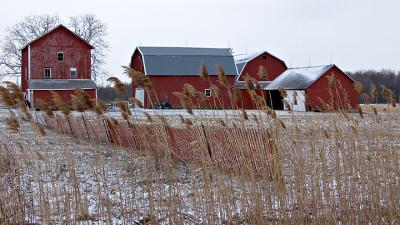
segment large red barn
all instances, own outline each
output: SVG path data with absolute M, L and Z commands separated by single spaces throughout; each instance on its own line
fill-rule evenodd
M 56 91 L 63 97 L 66 102 L 70 102 L 70 94 L 73 94 L 75 88 L 85 89 L 92 98 L 96 98 L 97 94 L 97 86 L 91 79 L 91 54 L 92 46 L 63 25 L 60 25 L 26 45 L 22 50 L 22 56 L 21 79 L 22 89 L 28 102 L 34 105 L 36 99 L 42 99 L 50 102 L 51 96 L 50 91 Z
M 359 99 L 360 97 L 354 87 L 354 81 L 345 73 L 335 65 L 324 65 L 326 66 L 321 66 L 297 68 L 290 68 L 276 78 L 273 82 L 269 84 L 267 88 L 271 93 L 274 109 L 282 110 L 283 109 L 288 110 L 288 106 L 295 111 L 318 111 L 343 109 L 348 110 L 355 109 L 359 103 Z M 282 97 L 279 91 L 280 88 L 286 89 L 287 97 Z M 288 103 L 285 105 L 282 100 L 284 100 Z M 331 83 L 329 80 L 331 77 Z
M 248 76 L 257 80 L 263 89 L 272 81 L 281 74 L 287 69 L 286 65 L 284 61 L 269 53 L 265 51 L 255 53 L 235 56 L 235 61 L 239 74 L 237 78 L 236 86 L 241 90 L 242 99 L 242 108 L 247 109 L 255 109 L 255 106 L 247 90 L 247 86 L 245 82 L 245 76 L 249 75 Z M 264 90 L 257 90 L 257 95 L 263 95 L 268 105 L 270 103 L 268 93 L 268 91 Z M 258 75 L 260 67 L 265 68 L 266 72 L 266 77 L 261 77 Z
M 173 108 L 182 108 L 179 99 L 172 93 L 181 91 L 185 83 L 191 84 L 196 90 L 203 93 L 206 98 L 206 103 L 201 107 L 214 108 L 229 108 L 232 106 L 225 87 L 222 87 L 217 80 L 217 73 L 216 65 L 218 64 L 222 66 L 225 72 L 227 80 L 231 86 L 233 86 L 238 73 L 231 50 L 227 48 L 202 48 L 180 47 L 137 47 L 132 56 L 130 65 L 133 70 L 140 71 L 149 78 L 153 85 L 154 89 L 151 93 L 146 92 L 140 87 L 133 85 L 134 94 L 136 98 L 143 102 L 146 108 L 156 107 L 161 104 L 169 106 Z M 200 68 L 203 63 L 206 66 L 210 75 L 210 82 L 206 81 L 199 76 Z M 222 98 L 218 98 L 211 93 L 210 89 L 211 84 L 217 85 L 223 94 Z

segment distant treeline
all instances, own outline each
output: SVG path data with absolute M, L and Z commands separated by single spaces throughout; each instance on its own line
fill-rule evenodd
M 377 100 L 377 103 L 386 103 L 386 100 L 383 98 L 381 84 L 392 90 L 394 93 L 397 101 L 399 101 L 400 93 L 400 72 L 396 72 L 392 70 L 383 70 L 379 71 L 373 70 L 364 70 L 366 71 L 349 72 L 345 72 L 356 81 L 362 84 L 366 93 L 370 95 L 371 88 L 371 84 L 375 84 L 378 89 L 379 93 Z M 125 84 L 125 90 L 128 96 L 122 96 L 117 93 L 112 86 L 99 86 L 98 91 L 98 98 L 108 103 L 116 99 L 128 100 L 128 97 L 132 96 L 132 88 L 130 84 Z
M 128 100 L 128 98 L 132 96 L 132 86 L 129 84 L 124 84 L 125 92 L 126 92 L 126 96 L 122 96 L 119 94 L 117 92 L 112 86 L 100 86 L 99 85 L 97 94 L 98 99 L 99 99 L 107 103 L 109 103 L 115 100 L 116 99 L 124 100 Z
M 377 103 L 385 103 L 387 102 L 384 98 L 382 94 L 382 84 L 393 91 L 397 102 L 399 101 L 400 91 L 400 72 L 396 72 L 392 70 L 382 70 L 378 71 L 374 70 L 364 70 L 366 71 L 349 72 L 345 72 L 356 81 L 361 83 L 363 85 L 364 89 L 367 94 L 371 95 L 371 85 L 374 84 L 378 89 L 379 95 L 378 93 Z

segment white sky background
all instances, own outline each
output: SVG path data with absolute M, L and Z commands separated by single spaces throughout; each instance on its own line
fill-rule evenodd
M 94 13 L 107 24 L 110 49 L 108 53 L 107 68 L 111 75 L 122 75 L 121 65 L 128 65 L 132 53 L 137 45 L 150 46 L 184 46 L 195 47 L 231 47 L 236 54 L 262 50 L 266 50 L 284 60 L 289 67 L 309 66 L 309 57 L 312 65 L 328 64 L 332 61 L 345 71 L 352 71 L 366 69 L 389 69 L 400 70 L 400 1 L 396 0 L 258 0 L 135 0 L 128 1 L 108 0 L 89 1 L 79 0 L 56 1 L 52 0 L 20 1 L 15 0 L 0 4 L 0 40 L 4 37 L 6 28 L 22 20 L 26 16 L 34 14 L 57 14 L 66 21 L 71 16 L 84 13 Z

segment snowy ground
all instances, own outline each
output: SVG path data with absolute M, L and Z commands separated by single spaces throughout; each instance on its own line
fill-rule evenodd
M 154 217 L 160 224 L 222 224 L 224 220 L 235 218 L 246 218 L 250 215 L 259 215 L 257 209 L 264 208 L 265 221 L 279 223 L 281 218 L 298 216 L 304 223 L 303 212 L 307 212 L 307 218 L 317 218 L 322 214 L 335 216 L 335 210 L 339 205 L 339 194 L 354 192 L 362 202 L 350 207 L 366 208 L 376 199 L 367 197 L 369 185 L 380 184 L 378 191 L 383 206 L 391 205 L 390 199 L 398 203 L 399 195 L 393 194 L 400 181 L 398 167 L 390 167 L 399 156 L 395 150 L 400 148 L 399 114 L 388 114 L 383 123 L 376 126 L 371 126 L 371 120 L 362 121 L 357 114 L 350 114 L 350 123 L 358 128 L 355 136 L 350 125 L 338 121 L 339 127 L 332 127 L 336 114 L 320 113 L 293 113 L 281 111 L 276 114 L 290 127 L 282 131 L 281 138 L 277 143 L 284 151 L 285 162 L 284 167 L 285 182 L 282 190 L 273 183 L 265 180 L 254 181 L 252 177 L 242 177 L 215 171 L 206 167 L 185 164 L 169 159 L 162 159 L 151 155 L 147 155 L 136 149 L 126 149 L 111 145 L 93 143 L 70 136 L 58 134 L 47 129 L 47 136 L 42 136 L 37 133 L 31 123 L 22 121 L 20 132 L 12 133 L 6 130 L 5 121 L 7 110 L 0 108 L 0 153 L 9 152 L 15 159 L 15 172 L 2 172 L 3 208 L 16 208 L 12 201 L 19 196 L 24 196 L 23 202 L 24 208 L 25 222 L 43 224 L 62 224 L 79 222 L 83 224 L 137 224 L 142 220 L 150 220 Z M 163 115 L 168 117 L 189 116 L 184 110 L 161 110 L 156 111 L 139 109 L 133 112 L 142 115 L 144 111 L 152 115 Z M 206 111 L 195 111 L 195 115 L 213 117 L 216 113 L 221 117 L 234 117 L 240 114 L 236 111 Z M 325 166 L 316 161 L 325 156 L 330 159 Z M 338 184 L 337 179 L 342 176 L 355 176 Z M 363 168 L 372 169 L 367 172 L 351 167 L 358 163 Z M 300 127 L 297 131 L 288 132 L 297 122 Z M 341 154 L 346 160 L 335 162 L 334 158 Z M 352 184 L 358 182 L 362 188 L 354 190 Z M 375 151 L 383 148 L 388 151 L 382 156 L 380 151 Z M 349 201 L 354 195 L 340 197 Z M 348 166 L 351 170 L 336 174 Z M 367 157 L 372 157 L 369 164 L 364 164 Z M 256 111 L 246 111 L 250 115 L 260 113 Z M 106 115 L 120 116 L 118 111 Z M 323 200 L 316 205 L 314 198 Z M 333 132 L 328 134 L 321 132 L 323 130 Z M 343 150 L 337 151 L 338 146 L 342 146 Z M 398 205 L 390 209 L 398 210 Z M 335 129 L 342 130 L 340 135 Z M 300 172 L 298 167 L 305 167 Z M 366 215 L 372 211 L 365 211 Z M 332 221 L 328 219 L 322 222 Z

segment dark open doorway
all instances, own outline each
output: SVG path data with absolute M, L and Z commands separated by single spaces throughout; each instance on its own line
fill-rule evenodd
M 279 91 L 277 90 L 272 90 L 268 92 L 270 92 L 271 98 L 268 102 L 269 107 L 270 107 L 275 110 L 284 110 L 283 99 Z

